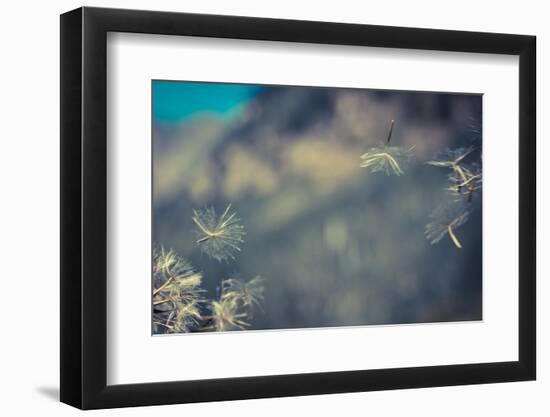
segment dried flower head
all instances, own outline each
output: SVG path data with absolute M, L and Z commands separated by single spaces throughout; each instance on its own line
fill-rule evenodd
M 430 216 L 432 221 L 425 227 L 425 235 L 431 244 L 436 244 L 447 234 L 457 248 L 463 248 L 455 233 L 456 229 L 464 224 L 468 220 L 471 210 L 471 209 L 467 202 L 457 203 L 449 201 L 434 210 Z
M 239 222 L 236 212 L 230 213 L 231 205 L 228 205 L 222 215 L 218 217 L 213 207 L 209 207 L 202 210 L 193 210 L 193 215 L 192 219 L 198 228 L 198 238 L 196 242 L 203 253 L 220 262 L 234 259 L 234 253 L 240 251 L 240 244 L 243 243 L 244 228 Z

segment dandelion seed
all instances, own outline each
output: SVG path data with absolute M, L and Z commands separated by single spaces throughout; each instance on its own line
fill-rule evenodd
M 361 157 L 362 161 L 360 167 L 365 168 L 369 168 L 370 172 L 384 172 L 388 175 L 394 174 L 398 176 L 405 174 L 401 167 L 401 166 L 409 155 L 411 149 L 407 150 L 399 147 L 375 147 L 370 149 L 364 154 Z
M 450 184 L 446 189 L 453 197 L 455 202 L 458 202 L 466 196 L 467 200 L 471 202 L 473 195 L 477 190 L 481 189 L 482 175 L 481 167 L 476 163 L 467 163 L 463 160 L 474 150 L 473 146 L 468 148 L 460 148 L 452 150 L 447 150 L 437 158 L 426 163 L 437 167 L 443 167 L 451 169 L 448 179 Z
M 473 147 L 466 148 L 448 149 L 444 152 L 434 159 L 427 162 L 427 164 L 432 166 L 450 168 L 453 172 L 459 182 L 464 182 L 468 181 L 468 177 L 463 165 L 463 160 L 473 151 Z
M 472 146 L 467 148 L 447 149 L 442 153 L 432 160 L 431 160 L 426 163 L 433 166 L 442 167 L 446 167 L 455 169 L 474 149 Z
M 166 288 L 169 292 L 170 298 L 179 300 L 185 302 L 191 303 L 200 298 L 200 294 L 205 291 L 200 286 L 202 279 L 202 274 L 195 272 L 188 276 L 180 278 L 175 278 Z
M 161 333 L 172 332 L 177 333 L 189 331 L 191 327 L 196 325 L 200 319 L 200 305 L 203 301 L 202 296 L 204 290 L 200 287 L 202 280 L 202 274 L 194 270 L 192 265 L 172 250 L 166 250 L 162 247 L 153 251 L 153 320 L 155 333 Z
M 184 333 L 197 326 L 202 318 L 200 310 L 200 305 L 198 301 L 194 300 L 193 302 L 185 303 L 178 303 L 176 309 L 176 313 L 174 319 L 173 330 L 177 333 Z
M 173 271 L 176 267 L 180 273 L 181 272 L 191 268 L 186 262 L 184 262 L 178 258 L 176 253 L 172 250 L 166 251 L 163 246 L 159 249 L 155 249 L 153 253 L 153 272 L 155 276 L 159 278 L 163 278 L 168 275 L 173 275 Z
M 180 280 L 189 279 L 194 276 L 195 282 L 197 279 L 200 286 L 201 274 L 196 272 L 190 263 L 179 255 L 172 249 L 167 250 L 163 247 L 155 248 L 153 252 L 153 280 L 158 292 L 165 289 L 175 280 Z
M 218 301 L 212 301 L 210 308 L 212 312 L 212 316 L 214 323 L 214 327 L 216 331 L 224 331 L 238 329 L 244 330 L 249 324 L 244 321 L 247 315 L 245 312 L 239 311 L 239 306 L 235 298 L 229 297 L 223 297 Z
M 458 249 L 463 247 L 455 233 L 456 229 L 465 224 L 468 219 L 471 212 L 469 205 L 462 203 L 448 202 L 436 208 L 432 213 L 430 217 L 432 221 L 425 227 L 425 235 L 432 245 L 439 242 L 447 234 Z
M 265 280 L 259 276 L 257 276 L 247 282 L 244 282 L 234 278 L 222 281 L 222 293 L 221 298 L 232 299 L 236 300 L 241 306 L 248 308 L 259 307 L 264 298 L 264 286 L 263 284 Z
M 458 202 L 466 197 L 467 201 L 471 202 L 474 194 L 481 189 L 482 179 L 482 171 L 480 165 L 473 163 L 461 167 L 460 173 L 454 170 L 450 173 L 448 178 L 450 184 L 446 189 L 454 199 L 455 202 Z
M 392 135 L 394 125 L 394 121 L 392 119 L 388 135 L 385 145 L 371 148 L 359 158 L 363 159 L 359 167 L 367 168 L 372 172 L 384 172 L 388 175 L 394 174 L 398 176 L 404 174 L 402 167 L 408 159 L 413 148 L 405 149 L 401 147 L 392 146 L 388 146 Z
M 193 210 L 193 215 L 192 219 L 198 228 L 198 238 L 196 242 L 203 253 L 220 262 L 234 259 L 234 253 L 240 251 L 240 244 L 243 243 L 244 227 L 240 224 L 235 212 L 230 213 L 231 205 L 228 205 L 222 215 L 218 217 L 213 207 L 211 207 L 201 210 Z

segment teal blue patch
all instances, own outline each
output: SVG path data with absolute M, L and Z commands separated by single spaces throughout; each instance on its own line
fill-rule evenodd
M 153 81 L 153 116 L 156 121 L 167 122 L 181 122 L 197 113 L 204 112 L 214 113 L 224 118 L 232 115 L 261 90 L 260 86 L 233 84 L 167 81 Z

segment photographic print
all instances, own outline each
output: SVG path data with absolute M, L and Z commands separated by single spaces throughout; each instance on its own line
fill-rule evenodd
M 167 334 L 271 330 L 470 321 L 482 320 L 482 98 L 480 94 L 383 90 L 350 88 L 236 84 L 187 81 L 152 80 L 153 217 L 152 268 L 152 334 Z

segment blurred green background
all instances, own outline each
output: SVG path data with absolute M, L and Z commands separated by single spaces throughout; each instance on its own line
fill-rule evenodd
M 444 202 L 448 171 L 424 163 L 444 149 L 475 145 L 478 159 L 481 151 L 481 96 L 477 95 L 351 89 L 153 81 L 153 243 L 175 249 L 204 274 L 204 287 L 212 298 L 221 279 L 236 277 L 246 280 L 258 275 L 266 279 L 263 309 L 253 317 L 251 329 L 268 329 L 477 320 L 482 319 L 482 246 L 481 197 L 472 202 L 475 209 L 466 224 L 455 231 L 464 249 L 457 249 L 448 238 L 433 246 L 424 238 L 424 229 L 434 208 Z M 201 254 L 197 244 L 192 209 L 213 206 L 220 214 L 230 202 L 247 231 L 242 249 L 233 262 L 219 263 Z M 389 176 L 359 168 L 361 154 L 384 142 L 391 119 L 395 120 L 391 145 L 415 148 L 402 176 Z

